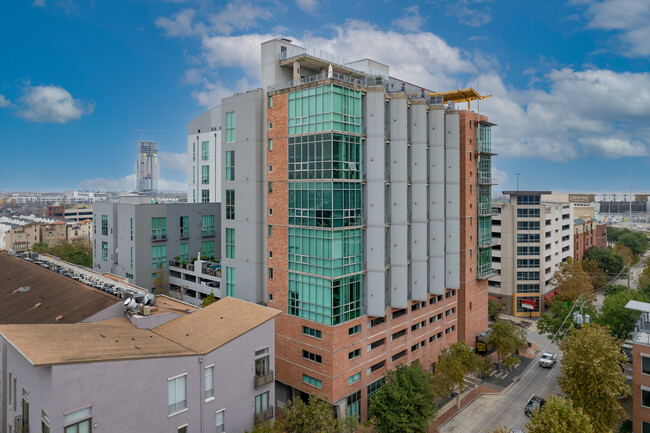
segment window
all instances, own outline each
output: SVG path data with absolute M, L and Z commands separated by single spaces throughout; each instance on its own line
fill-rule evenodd
M 517 204 L 520 205 L 532 205 L 532 206 L 541 204 L 540 203 L 540 196 L 528 195 L 520 195 L 522 196 L 517 196 Z
M 234 220 L 235 218 L 235 190 L 226 190 L 226 220 Z
M 522 243 L 536 243 L 540 242 L 540 236 L 539 234 L 529 233 L 522 233 L 524 234 L 519 233 L 518 235 L 517 233 L 517 242 Z M 549 234 L 548 232 L 547 237 L 550 236 L 550 232 Z
M 271 172 L 272 172 L 273 167 L 271 166 L 273 165 L 269 165 L 268 167 L 268 171 Z
M 644 421 L 642 421 L 642 433 L 650 433 L 650 423 L 648 423 Z
M 518 208 L 517 211 L 517 217 L 524 218 L 536 218 L 540 217 L 540 209 L 538 208 Z
M 642 406 L 646 407 L 650 407 L 650 390 L 647 390 L 642 388 Z
M 540 292 L 540 288 L 539 284 L 517 284 L 516 291 L 518 293 L 538 293 Z
M 392 313 L 392 319 L 395 319 L 406 314 L 406 309 L 401 309 Z
M 539 268 L 540 264 L 539 259 L 517 259 L 517 267 L 520 268 Z
M 197 160 L 196 159 L 196 143 L 193 143 L 193 161 Z
M 271 151 L 273 150 L 273 139 L 269 139 L 268 142 L 268 150 Z
M 168 379 L 168 410 L 169 414 L 175 414 L 187 408 L 186 393 L 186 374 L 174 378 Z
M 201 201 L 202 203 L 206 203 L 209 202 L 210 198 L 209 190 L 201 190 Z
M 371 343 L 368 347 L 369 347 L 369 350 L 372 350 L 385 344 L 385 338 L 383 338 Z
M 272 280 L 273 278 L 273 268 L 269 268 L 269 280 Z
M 255 351 L 255 372 L 256 376 L 262 376 L 267 374 L 270 372 L 270 368 L 269 347 L 263 349 Z
M 192 180 L 192 184 L 195 185 L 196 183 L 196 168 L 194 165 L 192 168 L 192 176 L 193 174 Z
M 269 122 L 269 130 L 271 130 L 273 126 L 273 123 L 271 122 Z
M 452 290 L 445 292 L 445 298 L 449 298 L 455 296 L 456 296 L 456 291 Z
M 214 236 L 215 232 L 214 231 L 214 215 L 202 215 L 201 218 L 202 236 Z
M 209 159 L 209 141 L 204 141 L 201 143 L 202 151 L 202 158 L 200 158 L 204 161 L 208 161 Z
M 161 245 L 157 246 L 152 246 L 152 269 L 161 268 L 165 268 L 167 259 L 166 256 L 166 245 Z
M 353 417 L 359 421 L 360 419 L 360 409 L 361 395 L 361 391 L 358 391 L 353 394 L 347 397 L 347 407 L 346 412 L 348 417 Z
M 650 357 L 643 356 L 641 357 L 642 361 L 642 373 L 645 374 L 650 375 Z
M 302 350 L 302 357 L 309 360 L 317 363 L 320 364 L 322 363 L 322 356 L 305 350 Z
M 268 225 L 268 237 L 272 237 L 273 233 L 273 227 L 272 225 Z
M 214 370 L 214 365 L 209 366 L 205 367 L 204 372 L 204 399 L 207 400 L 214 398 L 214 384 L 213 380 Z
M 320 330 L 317 330 L 306 326 L 302 326 L 302 334 L 307 335 L 320 339 L 322 338 L 322 334 Z
M 385 321 L 384 317 L 377 317 L 379 318 L 372 319 L 369 323 L 369 328 L 376 326 L 385 322 Z
M 349 360 L 356 358 L 360 356 L 360 348 L 358 348 L 354 350 L 350 352 L 349 353 Z
M 378 380 L 374 382 L 367 386 L 367 394 L 368 406 L 370 406 L 371 399 L 382 387 L 385 383 L 387 381 L 383 377 Z
M 108 236 L 108 215 L 102 215 L 102 223 L 101 234 L 104 236 Z
M 255 397 L 255 414 L 259 414 L 263 413 L 269 409 L 269 392 L 267 391 Z
M 204 185 L 208 185 L 209 183 L 209 166 L 201 166 L 201 175 L 202 173 L 201 179 L 201 183 Z
M 518 246 L 517 249 L 517 255 L 528 255 L 532 256 L 539 255 L 540 251 L 540 250 L 539 246 Z
M 445 316 L 447 316 L 451 315 L 455 313 L 455 308 L 452 308 L 445 311 Z
M 50 433 L 50 417 L 49 413 L 44 410 L 42 410 L 42 433 Z
M 404 336 L 405 334 L 406 336 L 406 329 L 404 329 L 392 334 L 391 339 L 391 340 L 395 340 Z
M 101 245 L 102 247 L 102 261 L 107 262 L 108 260 L 108 243 L 104 241 L 103 240 Z
M 402 350 L 402 351 L 392 356 L 391 361 L 393 362 L 399 359 L 400 359 L 406 355 L 406 350 Z
M 235 229 L 233 228 L 226 228 L 226 258 L 231 259 L 235 259 Z
M 163 240 L 167 238 L 166 233 L 166 217 L 155 217 L 151 219 L 152 235 L 152 240 Z
M 349 328 L 349 335 L 354 335 L 360 332 L 361 327 L 360 325 L 356 325 L 354 326 Z
M 540 222 L 538 221 L 529 221 L 523 220 L 525 221 L 517 221 L 517 229 L 520 230 L 539 230 L 540 228 Z
M 359 372 L 352 375 L 348 378 L 348 383 L 351 384 L 356 382 L 360 380 L 360 372 Z
M 178 428 L 177 433 L 187 433 L 187 425 L 188 427 L 187 423 L 186 425 L 179 427 Z
M 187 238 L 189 235 L 189 221 L 188 216 L 181 216 L 179 226 L 180 226 L 181 238 Z
M 234 181 L 235 179 L 235 152 L 233 151 L 226 151 L 226 175 L 225 180 L 228 181 Z
M 268 107 L 271 108 L 273 107 L 273 96 L 269 96 L 269 102 Z
M 236 297 L 235 296 L 235 268 L 227 267 L 226 268 L 226 296 Z
M 539 271 L 518 271 L 517 274 L 517 280 L 530 281 L 534 281 L 539 280 L 540 275 Z
M 216 433 L 224 433 L 225 431 L 224 427 L 225 421 L 225 409 L 219 410 L 221 411 L 216 412 Z
M 375 364 L 369 368 L 368 374 L 370 374 L 376 371 L 385 366 L 385 361 L 381 361 L 381 362 Z
M 425 302 L 419 302 L 411 306 L 411 311 L 416 311 L 423 307 L 425 304 Z M 470 258 L 471 256 L 471 249 L 470 251 Z
M 230 112 L 226 113 L 226 143 L 231 143 L 235 142 L 235 112 Z
M 92 407 L 88 407 L 64 415 L 64 426 L 65 424 L 64 433 L 85 433 L 90 432 L 91 425 Z
M 305 374 L 303 374 L 302 377 L 302 381 L 315 387 L 320 389 L 322 388 L 322 384 L 321 380 L 319 380 Z
M 445 334 L 448 334 L 454 331 L 455 330 L 455 326 L 453 324 L 452 326 L 446 329 L 445 330 Z
M 271 193 L 273 192 L 273 184 L 272 182 L 268 182 L 268 192 Z
M 413 352 L 423 347 L 425 343 L 426 342 L 422 341 L 416 344 L 411 347 L 411 352 Z
M 411 326 L 411 330 L 412 332 L 425 326 L 425 321 L 421 321 L 421 322 L 415 324 Z

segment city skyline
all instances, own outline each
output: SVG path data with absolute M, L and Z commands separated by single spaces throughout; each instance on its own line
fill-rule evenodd
M 0 35 L 15 42 L 0 48 L 7 65 L 0 74 L 0 142 L 9 162 L 0 176 L 1 190 L 135 189 L 136 142 L 144 128 L 144 139 L 160 142 L 160 190 L 186 191 L 186 125 L 191 119 L 220 102 L 220 98 L 259 86 L 259 41 L 283 34 L 299 45 L 317 47 L 355 60 L 366 57 L 389 64 L 408 64 L 412 67 L 391 70 L 393 76 L 440 91 L 471 86 L 494 96 L 481 104 L 480 111 L 499 125 L 492 139 L 500 151 L 494 165 L 499 184 L 494 192 L 516 188 L 515 173 L 520 173 L 520 188 L 625 194 L 631 178 L 633 193 L 645 191 L 648 135 L 644 121 L 650 113 L 650 96 L 644 89 L 650 82 L 647 55 L 650 51 L 648 39 L 640 36 L 650 13 L 648 4 L 620 0 L 551 2 L 531 8 L 513 7 L 515 2 L 386 2 L 372 8 L 360 1 L 343 9 L 314 0 L 303 0 L 285 6 L 269 2 L 125 2 L 116 7 L 39 0 L 5 6 L 5 17 L 24 17 L 34 24 L 26 28 L 18 24 L 25 20 L 5 18 Z M 476 83 L 476 61 L 480 68 L 480 83 Z M 65 149 L 52 154 L 51 148 Z

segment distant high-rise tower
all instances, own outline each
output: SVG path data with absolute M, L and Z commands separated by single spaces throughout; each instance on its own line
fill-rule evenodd
M 138 141 L 137 175 L 137 190 L 140 195 L 153 196 L 157 194 L 158 180 L 158 143 L 149 141 Z

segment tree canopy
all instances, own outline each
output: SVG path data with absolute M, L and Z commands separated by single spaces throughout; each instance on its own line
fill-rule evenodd
M 619 339 L 625 339 L 630 332 L 634 330 L 635 325 L 639 318 L 639 312 L 624 308 L 628 301 L 633 300 L 644 301 L 643 296 L 638 292 L 630 290 L 614 292 L 606 296 L 602 307 L 596 318 L 596 322 L 603 326 L 607 326 L 612 336 Z
M 444 381 L 439 381 L 440 384 L 458 385 L 462 392 L 464 385 L 464 377 L 467 373 L 475 370 L 477 366 L 477 361 L 476 356 L 471 347 L 462 341 L 452 344 L 447 350 L 443 350 L 440 354 L 436 366 L 436 374 L 443 375 L 449 379 L 448 383 Z
M 87 253 L 83 247 L 68 243 L 49 246 L 45 243 L 37 243 L 32 245 L 32 251 L 40 253 L 46 253 L 58 257 L 62 260 L 74 264 L 87 267 L 92 267 L 93 264 L 92 259 L 92 255 Z
M 626 246 L 631 249 L 632 253 L 639 255 L 644 253 L 648 248 L 648 239 L 644 234 L 640 233 L 632 232 L 626 229 L 625 232 L 619 235 L 616 241 L 617 245 L 622 245 Z
M 608 280 L 604 270 L 601 268 L 596 260 L 584 259 L 581 265 L 584 271 L 588 274 L 594 290 L 596 290 L 603 287 L 607 284 Z
M 288 433 L 340 433 L 345 431 L 344 421 L 335 418 L 332 407 L 329 403 L 318 398 L 311 394 L 306 404 L 300 397 L 296 397 L 289 401 L 282 410 L 282 423 L 274 428 L 280 428 Z
M 622 269 L 624 265 L 622 256 L 612 249 L 603 247 L 592 247 L 586 250 L 584 258 L 589 260 L 593 260 L 597 262 L 599 267 L 609 276 L 613 276 L 619 273 Z
M 556 395 L 550 395 L 541 411 L 533 416 L 526 426 L 528 429 L 529 433 L 567 433 L 571 432 L 590 433 L 595 433 L 590 417 L 579 408 L 574 406 L 572 402 Z
M 515 353 L 518 350 L 527 348 L 526 331 L 504 320 L 499 320 L 492 325 L 492 330 L 487 343 L 496 349 L 498 356 L 499 362 L 508 356 Z
M 595 431 L 600 432 L 610 431 L 626 414 L 617 399 L 630 394 L 630 389 L 626 382 L 622 367 L 628 359 L 620 350 L 620 341 L 611 336 L 608 328 L 595 324 L 590 324 L 578 329 L 574 329 L 560 342 L 559 346 L 563 353 L 562 364 L 562 375 L 558 381 L 562 389 L 573 402 L 575 407 L 582 409 L 584 413 L 590 416 Z
M 496 321 L 499 317 L 504 308 L 503 305 L 493 299 L 488 299 L 488 315 L 491 320 Z
M 566 262 L 562 263 L 557 271 L 555 272 L 550 281 L 551 286 L 555 286 L 556 294 L 553 299 L 553 302 L 572 302 L 582 295 L 587 299 L 594 299 L 593 286 L 589 276 L 582 268 L 580 263 L 569 258 Z
M 202 300 L 201 307 L 205 307 L 217 301 L 213 291 L 211 290 L 210 294 L 208 295 Z
M 621 244 L 618 244 L 613 247 L 614 251 L 619 254 L 623 258 L 623 262 L 625 266 L 631 265 L 634 261 L 635 257 L 634 254 L 630 248 L 626 246 Z
M 424 371 L 418 363 L 414 362 L 409 365 L 400 365 L 394 370 L 389 370 L 386 374 L 386 383 L 371 399 L 369 413 L 369 418 L 374 419 L 375 430 L 380 433 L 402 432 L 407 433 L 420 433 L 425 431 L 434 418 L 437 411 L 436 395 L 428 373 Z
M 572 317 L 568 317 L 571 312 L 573 303 L 563 302 L 553 302 L 548 310 L 542 314 L 537 323 L 537 328 L 540 332 L 548 334 L 548 338 L 562 339 L 571 327 L 577 326 L 573 321 Z M 596 317 L 597 313 L 590 303 L 586 303 L 580 310 L 584 314 L 588 314 L 592 317 Z M 558 331 L 562 328 L 561 332 Z

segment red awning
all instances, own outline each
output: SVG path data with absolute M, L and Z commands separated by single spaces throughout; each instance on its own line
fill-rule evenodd
M 495 301 L 500 302 L 500 299 L 494 296 L 490 295 L 489 294 L 488 299 L 491 299 Z
M 544 296 L 545 300 L 549 300 L 549 299 L 557 294 L 556 290 L 554 290 L 548 293 Z

